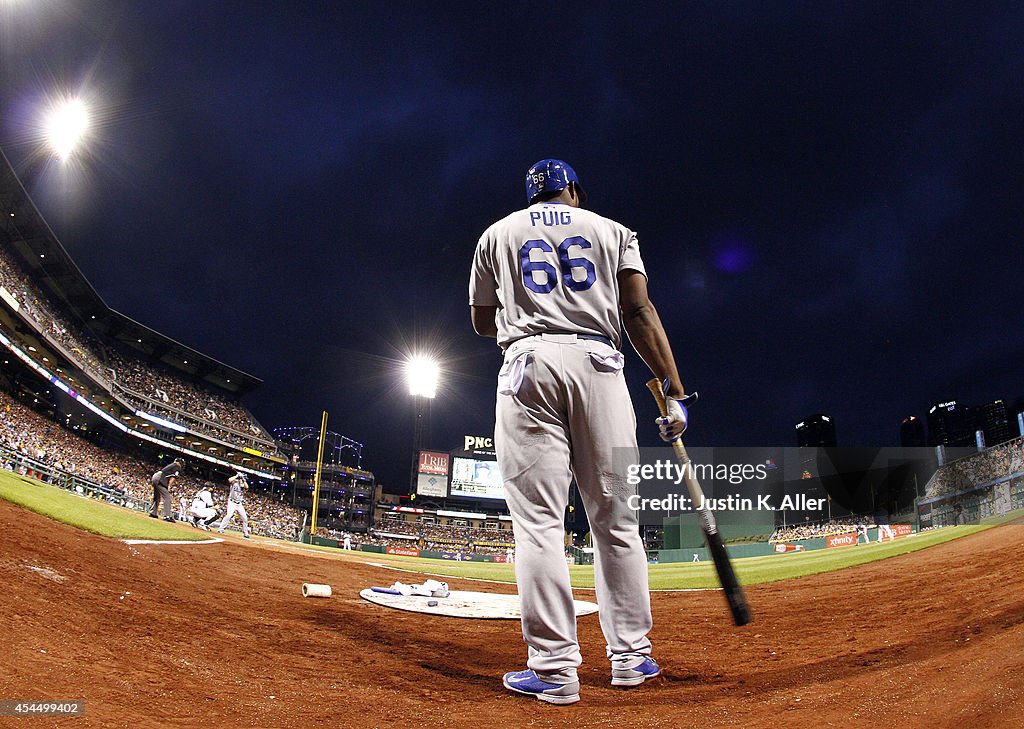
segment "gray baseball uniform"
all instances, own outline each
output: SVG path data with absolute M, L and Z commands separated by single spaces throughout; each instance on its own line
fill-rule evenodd
M 222 520 L 218 529 L 219 533 L 223 533 L 227 526 L 232 520 L 235 513 L 239 513 L 241 517 L 243 533 L 247 539 L 250 533 L 247 513 L 243 504 L 244 494 L 244 488 L 247 484 L 247 479 L 243 473 L 237 473 L 229 479 L 230 487 L 226 514 Z
M 529 650 L 528 667 L 555 684 L 574 682 L 581 659 L 568 569 L 563 558 L 564 516 L 571 479 L 576 478 L 590 521 L 595 549 L 596 591 L 608 655 L 614 666 L 634 665 L 652 652 L 647 634 L 652 626 L 645 551 L 639 533 L 636 513 L 627 507 L 627 496 L 635 491 L 615 470 L 613 448 L 637 450 L 635 417 L 622 370 L 618 274 L 629 269 L 645 273 L 635 234 L 624 226 L 586 210 L 557 203 L 538 203 L 509 215 L 486 230 L 476 248 L 469 289 L 470 305 L 497 307 L 498 344 L 506 351 L 498 379 L 495 444 L 516 539 L 516 576 L 522 607 L 522 631 Z
M 176 479 L 180 476 L 181 466 L 176 460 L 154 473 L 151 478 L 151 483 L 153 487 L 153 502 L 150 516 L 154 517 L 158 516 L 160 502 L 163 501 L 163 507 L 164 519 L 169 521 L 173 520 L 171 498 L 169 489 L 172 479 Z

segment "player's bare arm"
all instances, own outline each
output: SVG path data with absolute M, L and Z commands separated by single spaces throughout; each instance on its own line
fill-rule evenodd
M 629 270 L 619 273 L 620 306 L 624 327 L 633 346 L 660 382 L 668 378 L 669 388 L 666 394 L 669 398 L 680 400 L 685 396 L 685 391 L 681 383 L 670 344 L 658 314 L 648 295 L 647 277 L 638 271 Z
M 497 306 L 481 306 L 471 305 L 471 318 L 474 330 L 479 336 L 497 338 L 497 326 L 495 321 L 497 310 Z

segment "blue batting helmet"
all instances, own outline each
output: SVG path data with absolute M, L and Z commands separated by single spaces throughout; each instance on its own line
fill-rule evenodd
M 548 158 L 540 161 L 531 166 L 526 174 L 526 191 L 529 204 L 533 204 L 538 195 L 549 192 L 558 192 L 568 187 L 570 183 L 574 183 L 582 200 L 586 200 L 586 196 L 581 186 L 577 175 L 570 165 L 561 160 Z

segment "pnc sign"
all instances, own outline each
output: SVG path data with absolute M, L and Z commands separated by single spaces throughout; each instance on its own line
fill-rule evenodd
M 493 450 L 494 446 L 494 441 L 493 437 L 466 435 L 464 438 L 464 451 L 485 450 Z

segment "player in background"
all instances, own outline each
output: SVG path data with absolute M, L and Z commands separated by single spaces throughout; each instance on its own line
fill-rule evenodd
M 875 518 L 878 529 L 878 543 L 882 543 L 886 537 L 890 537 L 890 541 L 895 541 L 895 535 L 890 525 L 890 519 L 888 510 L 884 506 L 878 508 Z
M 247 478 L 243 472 L 237 471 L 235 475 L 228 479 L 229 491 L 226 514 L 217 529 L 218 533 L 223 534 L 227 526 L 232 520 L 236 512 L 240 514 L 242 522 L 243 535 L 247 540 L 251 534 L 248 522 L 248 517 L 244 505 L 244 493 L 248 488 Z
M 194 519 L 195 525 L 204 530 L 209 530 L 209 526 L 218 518 L 218 512 L 214 504 L 212 494 L 208 488 L 204 486 L 204 488 L 197 492 L 191 504 L 190 513 Z
M 652 626 L 646 556 L 636 512 L 628 508 L 627 497 L 637 489 L 628 485 L 612 455 L 615 448 L 637 463 L 636 420 L 623 372 L 622 325 L 638 353 L 664 385 L 670 415 L 657 419 L 663 440 L 675 440 L 686 428 L 685 394 L 664 329 L 647 292 L 647 280 L 635 233 L 618 223 L 581 208 L 585 198 L 576 173 L 563 161 L 547 158 L 529 169 L 526 176 L 528 207 L 497 221 L 482 234 L 474 253 L 469 290 L 472 323 L 478 335 L 495 338 L 505 357 L 497 379 L 495 444 L 515 534 L 515 569 L 522 610 L 522 632 L 528 648 L 527 670 L 504 674 L 504 687 L 557 705 L 579 701 L 578 667 L 582 663 L 568 569 L 563 555 L 564 517 L 571 480 L 575 477 L 590 521 L 595 551 L 596 591 L 613 686 L 635 686 L 660 673 L 648 636 Z
M 180 475 L 183 465 L 182 459 L 178 458 L 154 473 L 151 478 L 151 482 L 153 489 L 153 503 L 149 514 L 150 518 L 158 518 L 160 501 L 163 501 L 163 520 L 170 522 L 175 522 L 172 513 L 172 504 L 170 490 Z
M 866 524 L 863 520 L 859 520 L 856 526 L 857 534 L 857 543 L 859 546 L 861 536 L 863 536 L 865 540 L 865 544 L 870 544 L 870 538 L 868 528 Z

